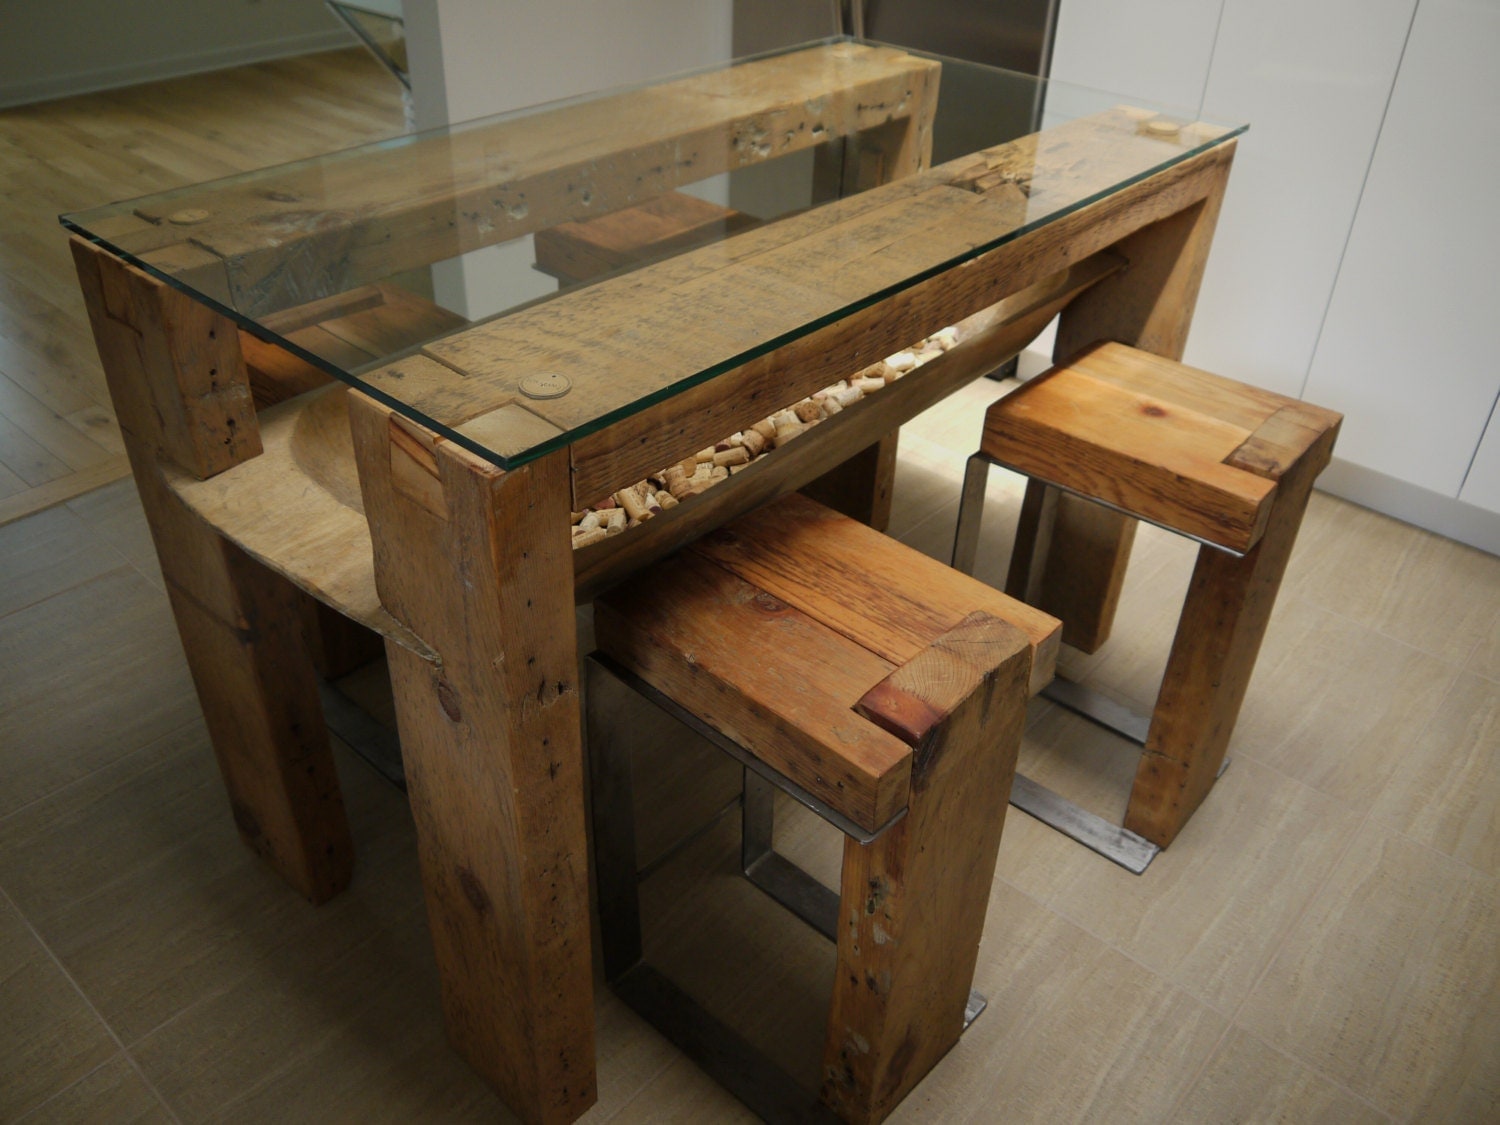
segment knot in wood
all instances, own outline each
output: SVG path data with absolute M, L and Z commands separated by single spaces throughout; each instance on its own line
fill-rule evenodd
M 445 680 L 440 678 L 437 682 L 436 690 L 441 707 L 447 717 L 454 722 L 460 722 L 462 717 L 459 697 L 457 691 Z

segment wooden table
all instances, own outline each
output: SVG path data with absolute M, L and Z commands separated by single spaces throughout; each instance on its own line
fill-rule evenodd
M 880 524 L 899 423 L 1016 353 L 1060 310 L 1059 353 L 1108 337 L 1176 358 L 1183 347 L 1238 132 L 1100 102 L 1098 112 L 931 167 L 933 135 L 949 119 L 983 123 L 991 97 L 1037 95 L 1033 81 L 851 41 L 798 50 L 653 86 L 416 137 L 66 217 L 102 360 L 238 827 L 247 842 L 315 903 L 349 881 L 353 852 L 318 696 L 318 666 L 334 664 L 351 620 L 384 636 L 451 1041 L 525 1119 L 572 1120 L 595 1100 L 590 933 L 574 606 L 634 569 L 767 499 L 822 478 L 819 495 Z M 713 240 L 472 324 L 426 299 L 432 264 L 465 255 L 471 276 L 500 243 L 629 208 L 717 174 L 751 168 L 809 186 L 781 217 Z M 621 535 L 572 551 L 569 514 L 943 327 L 966 320 L 964 343 L 699 496 Z M 1046 606 L 1095 640 L 1108 631 L 1134 525 L 1105 511 L 1066 504 L 1051 549 L 1071 604 Z M 566 394 L 532 398 L 536 375 L 564 376 Z

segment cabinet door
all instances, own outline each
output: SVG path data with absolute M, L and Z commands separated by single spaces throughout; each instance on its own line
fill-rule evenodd
M 1225 121 L 1248 121 L 1252 127 L 1240 144 L 1186 356 L 1188 362 L 1291 395 L 1301 393 L 1417 0 L 1120 0 L 1061 0 L 1052 74 L 1059 79 L 1110 90 Z
M 1347 414 L 1337 453 L 1341 458 L 1450 497 L 1458 495 L 1500 387 L 1493 340 L 1496 315 L 1494 264 L 1500 241 L 1500 212 L 1495 203 L 1500 167 L 1493 138 L 1500 95 L 1500 5 L 1490 0 L 1420 0 L 1304 397 Z
M 1401 56 L 1416 0 L 1225 0 L 1202 109 L 1210 119 L 1249 121 L 1250 129 L 1240 143 L 1186 356 L 1187 362 L 1292 396 L 1301 394 Z

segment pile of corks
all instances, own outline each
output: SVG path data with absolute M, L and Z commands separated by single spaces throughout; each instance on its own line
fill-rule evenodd
M 621 533 L 716 485 L 821 422 L 900 378 L 958 343 L 958 329 L 948 326 L 909 349 L 897 353 L 737 433 L 581 511 L 572 512 L 572 545 L 575 550 Z

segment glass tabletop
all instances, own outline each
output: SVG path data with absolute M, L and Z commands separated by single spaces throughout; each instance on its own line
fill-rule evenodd
M 1235 136 L 1244 130 L 1116 95 L 884 45 L 842 37 L 654 82 L 381 142 L 317 158 L 63 216 L 64 226 L 228 315 L 250 335 L 288 351 L 504 468 L 511 468 L 774 350 Z

